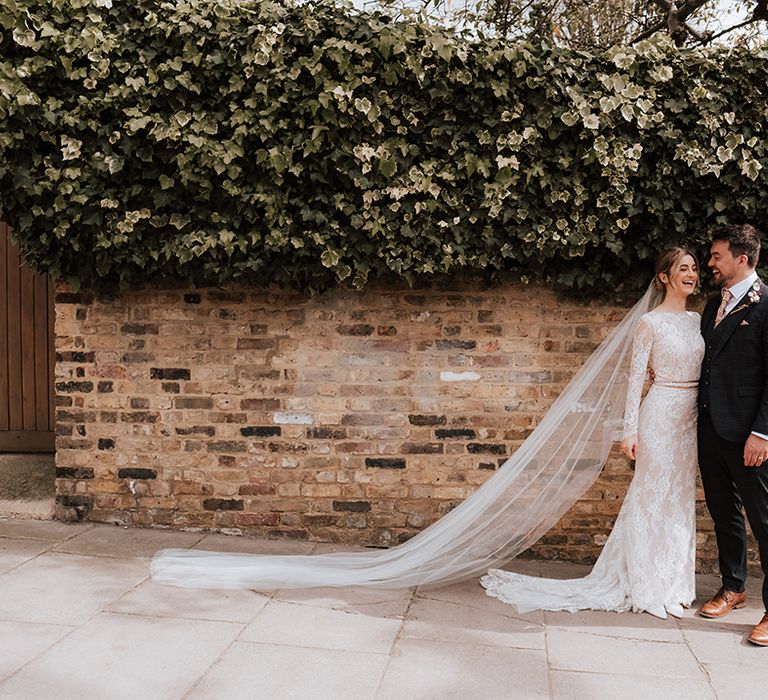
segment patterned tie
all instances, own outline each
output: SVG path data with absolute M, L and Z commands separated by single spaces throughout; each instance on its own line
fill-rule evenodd
M 721 291 L 722 299 L 721 303 L 718 309 L 717 314 L 715 318 L 715 328 L 722 321 L 726 314 L 726 308 L 728 304 L 732 297 L 732 294 L 729 289 L 723 288 Z

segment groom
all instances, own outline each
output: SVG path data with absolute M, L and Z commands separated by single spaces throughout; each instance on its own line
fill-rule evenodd
M 707 506 L 714 522 L 723 587 L 698 611 L 703 617 L 718 618 L 745 604 L 746 556 L 746 532 L 742 506 L 758 543 L 764 577 L 762 593 L 764 607 L 768 610 L 768 445 L 768 287 L 761 282 L 755 270 L 760 250 L 760 233 L 751 225 L 730 225 L 712 230 L 709 265 L 722 294 L 710 300 L 704 309 L 701 326 L 706 348 L 702 368 L 699 397 L 698 446 L 700 466 Z M 767 612 L 748 637 L 753 644 L 768 646 L 768 616 Z

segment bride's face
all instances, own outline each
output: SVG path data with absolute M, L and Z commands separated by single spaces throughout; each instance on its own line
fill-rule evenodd
M 662 279 L 666 288 L 667 296 L 671 295 L 687 297 L 693 293 L 698 285 L 699 281 L 699 275 L 697 266 L 693 257 L 689 255 L 685 255 L 681 259 L 677 267 L 673 269 L 668 277 L 665 275 Z

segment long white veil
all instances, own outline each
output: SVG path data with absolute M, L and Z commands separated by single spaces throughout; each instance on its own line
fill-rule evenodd
M 660 295 L 651 287 L 583 365 L 524 443 L 485 484 L 452 511 L 403 544 L 390 549 L 311 555 L 252 555 L 177 549 L 158 551 L 151 564 L 152 577 L 159 582 L 183 587 L 228 589 L 245 588 L 254 589 L 365 586 L 379 588 L 400 588 L 451 583 L 477 576 L 519 554 L 545 534 L 598 477 L 614 442 L 620 438 L 627 390 L 629 364 L 635 327 L 640 317 L 656 304 Z

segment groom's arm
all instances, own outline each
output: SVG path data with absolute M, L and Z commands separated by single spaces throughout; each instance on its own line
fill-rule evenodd
M 745 466 L 759 466 L 768 460 L 768 313 L 762 323 L 761 346 L 763 373 L 763 389 L 759 409 L 752 425 L 751 434 L 747 440 L 744 450 L 744 460 Z
M 761 348 L 763 371 L 763 389 L 759 409 L 757 414 L 753 422 L 751 432 L 758 433 L 762 436 L 768 435 L 768 313 L 766 313 L 762 323 L 761 334 Z M 768 299 L 763 302 L 764 304 L 768 303 Z

